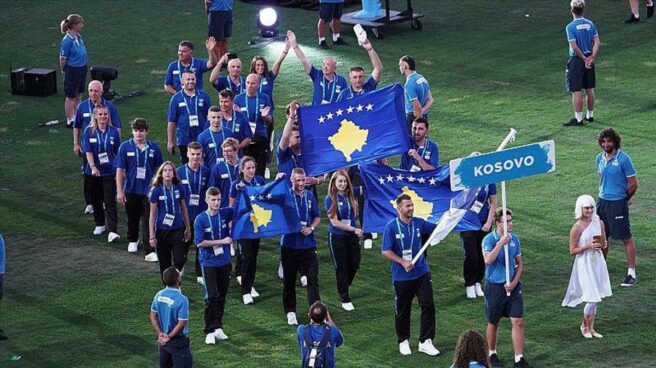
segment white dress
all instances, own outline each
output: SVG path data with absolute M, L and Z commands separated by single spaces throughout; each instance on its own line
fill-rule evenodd
M 598 303 L 604 298 L 612 295 L 611 287 L 606 263 L 601 250 L 587 250 L 576 255 L 566 295 L 562 303 L 562 306 L 574 307 L 583 302 L 594 303 Z M 592 241 L 595 235 L 601 235 L 601 229 L 600 220 L 593 218 L 589 226 L 580 235 L 578 246 L 580 247 Z

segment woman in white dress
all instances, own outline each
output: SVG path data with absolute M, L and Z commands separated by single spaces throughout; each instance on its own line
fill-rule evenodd
M 561 306 L 575 307 L 582 302 L 586 303 L 584 310 L 583 320 L 580 328 L 582 335 L 586 338 L 602 338 L 603 336 L 594 330 L 594 324 L 596 313 L 596 305 L 604 298 L 612 295 L 607 266 L 601 250 L 607 247 L 604 225 L 596 213 L 594 199 L 589 195 L 583 195 L 577 198 L 575 212 L 576 222 L 571 229 L 569 239 L 569 250 L 571 255 L 575 257 L 573 268 L 566 295 Z

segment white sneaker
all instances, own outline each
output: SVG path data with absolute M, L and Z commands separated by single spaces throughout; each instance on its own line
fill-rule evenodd
M 144 259 L 147 262 L 158 262 L 158 258 L 156 252 L 152 252 L 148 254 L 147 254 Z
M 301 287 L 305 288 L 305 286 L 306 288 L 308 283 L 307 280 L 307 276 L 302 276 L 300 279 Z
M 241 276 L 237 276 L 236 279 L 239 285 L 241 285 L 242 279 L 242 277 Z
M 93 214 L 94 212 L 93 205 L 87 205 L 85 208 L 84 213 L 87 214 Z
M 136 253 L 138 250 L 138 242 L 129 242 L 128 247 L 128 252 L 132 253 Z
M 208 333 L 206 336 L 205 343 L 209 345 L 215 345 L 216 341 L 215 337 L 215 333 Z
M 351 311 L 355 310 L 354 306 L 353 306 L 352 302 L 348 302 L 346 303 L 342 303 L 342 308 L 347 311 Z
M 373 243 L 371 239 L 365 239 L 364 242 L 364 249 L 372 249 L 373 245 Z
M 213 334 L 214 334 L 215 338 L 221 341 L 226 340 L 229 338 L 224 332 L 221 328 L 219 328 L 215 330 Z
M 267 166 L 267 168 L 265 168 L 264 178 L 266 179 L 270 179 L 271 175 L 270 170 Z
M 204 286 L 205 285 L 204 278 L 202 277 L 197 277 L 197 283 Z
M 108 237 L 108 243 L 111 243 L 115 241 L 116 240 L 120 239 L 120 235 L 114 232 L 109 232 Z
M 105 226 L 96 226 L 93 232 L 93 235 L 100 235 L 107 230 Z
M 378 237 L 378 233 L 371 233 L 372 237 L 372 239 L 377 239 Z
M 404 340 L 403 342 L 399 343 L 399 350 L 402 356 L 403 355 L 411 355 L 411 351 L 410 347 L 409 342 L 408 340 Z
M 292 326 L 293 325 L 298 325 L 298 323 L 295 312 L 288 312 L 287 315 L 287 321 L 288 325 Z
M 431 339 L 427 339 L 422 343 L 420 342 L 418 346 L 418 351 L 426 354 L 430 356 L 436 356 L 440 354 L 439 350 L 435 348 L 433 344 Z
M 484 293 L 483 291 L 480 283 L 476 283 L 475 286 L 475 291 L 477 296 L 480 297 L 484 297 Z
M 243 301 L 244 305 L 248 305 L 253 303 L 254 301 L 252 296 L 250 295 L 252 294 L 243 294 Z
M 468 299 L 474 299 L 476 298 L 476 294 L 475 287 L 473 286 L 467 286 L 466 289 L 466 295 Z
M 279 264 L 278 271 L 278 275 L 279 279 L 283 280 L 284 278 L 284 274 L 283 269 L 281 261 Z
M 254 298 L 258 297 L 261 295 L 252 287 L 250 292 L 250 296 Z
M 231 258 L 232 257 L 234 257 L 236 253 L 235 250 L 234 244 L 231 244 L 230 249 Z

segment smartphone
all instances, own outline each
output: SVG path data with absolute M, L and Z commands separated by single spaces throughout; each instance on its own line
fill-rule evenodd
M 238 55 L 235 53 L 228 53 L 228 60 L 230 60 L 238 58 Z

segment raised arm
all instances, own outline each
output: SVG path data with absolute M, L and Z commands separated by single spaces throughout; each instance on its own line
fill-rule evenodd
M 217 58 L 215 53 L 213 51 L 217 44 L 217 42 L 213 36 L 210 36 L 206 42 L 206 49 L 208 53 L 207 69 L 211 69 L 215 66 L 217 62 Z
M 292 132 L 293 125 L 297 118 L 297 114 L 298 102 L 295 100 L 290 103 L 290 115 L 287 120 L 284 127 L 283 131 L 282 136 L 279 143 L 279 148 L 282 150 L 286 150 L 289 146 L 289 144 Z
M 221 67 L 227 63 L 228 55 L 226 52 L 221 58 L 216 65 L 212 71 L 210 75 L 210 79 L 209 80 L 212 85 L 216 85 L 218 80 L 220 76 Z
M 288 39 L 286 39 L 285 42 L 285 47 L 284 49 L 275 63 L 271 71 L 272 71 L 273 75 L 278 76 L 281 66 L 287 55 L 291 47 L 290 43 Z
M 373 46 L 370 42 L 369 39 L 365 39 L 365 40 L 362 44 L 363 47 L 367 52 L 370 58 L 371 63 L 373 68 L 371 75 L 377 82 L 379 81 L 383 71 L 383 67 L 382 62 L 376 51 L 374 50 Z
M 287 38 L 297 57 L 303 66 L 306 74 L 308 74 L 312 67 L 311 63 L 309 62 L 297 43 L 295 33 L 289 29 L 287 33 Z

